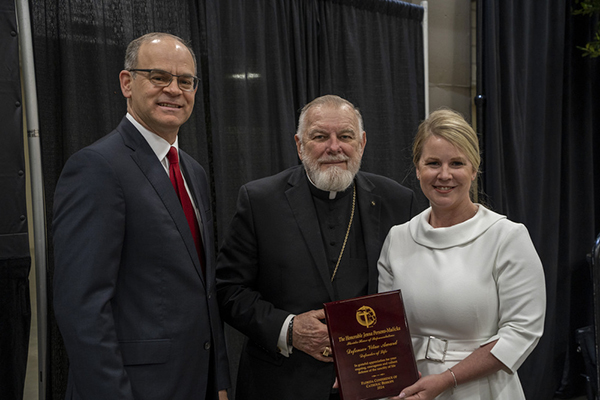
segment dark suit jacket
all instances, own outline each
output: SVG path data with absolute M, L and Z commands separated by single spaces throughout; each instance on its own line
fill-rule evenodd
M 187 154 L 180 151 L 180 164 L 202 218 L 207 277 L 203 276 L 191 233 L 176 193 L 164 168 L 144 138 L 125 117 L 116 130 L 97 142 L 73 155 L 65 165 L 55 192 L 53 225 L 55 257 L 54 292 L 54 310 L 70 361 L 69 377 L 66 399 L 141 399 L 185 400 L 196 399 L 216 398 L 216 389 L 229 387 L 228 367 L 223 334 L 215 293 L 213 225 L 206 174 L 202 167 Z
M 335 377 L 333 363 L 321 362 L 296 349 L 288 359 L 277 353 L 277 342 L 283 322 L 290 313 L 296 314 L 323 308 L 323 303 L 335 300 L 317 216 L 303 166 L 297 166 L 270 177 L 251 182 L 240 189 L 236 213 L 222 247 L 217 264 L 217 284 L 219 301 L 223 319 L 248 337 L 241 356 L 236 391 L 239 400 L 270 399 L 327 399 Z M 390 179 L 360 171 L 356 176 L 357 198 L 366 250 L 369 272 L 368 292 L 376 293 L 378 280 L 377 263 L 383 242 L 391 226 L 405 222 L 417 212 L 417 203 L 413 192 Z

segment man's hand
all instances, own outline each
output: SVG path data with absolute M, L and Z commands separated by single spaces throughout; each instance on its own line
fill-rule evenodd
M 310 355 L 319 361 L 328 362 L 334 362 L 331 356 L 324 356 L 323 353 L 327 347 L 329 350 L 329 354 L 331 354 L 331 347 L 329 339 L 327 325 L 322 322 L 325 318 L 325 314 L 323 309 L 306 312 L 295 316 L 293 327 L 293 347 Z
M 219 400 L 228 400 L 227 392 L 226 390 L 222 390 L 218 392 Z

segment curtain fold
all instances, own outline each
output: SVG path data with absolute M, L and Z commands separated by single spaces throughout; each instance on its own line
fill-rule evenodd
M 219 234 L 223 234 L 233 214 L 238 190 L 241 184 L 279 171 L 298 162 L 293 138 L 296 112 L 307 95 L 310 76 L 314 76 L 316 69 L 311 48 L 313 30 L 307 27 L 306 21 L 311 21 L 313 9 L 306 1 L 256 1 L 222 0 L 206 2 L 212 15 L 207 19 L 207 36 L 213 39 L 207 42 L 209 55 L 211 128 L 216 188 L 217 220 L 222 222 L 219 226 Z
M 577 394 L 585 384 L 579 374 L 580 355 L 575 352 L 574 330 L 590 323 L 590 280 L 586 257 L 600 228 L 599 220 L 600 200 L 597 189 L 600 185 L 598 149 L 598 117 L 593 115 L 591 110 L 598 109 L 598 78 L 600 71 L 598 60 L 584 59 L 575 47 L 590 39 L 590 20 L 571 16 L 574 1 L 547 2 L 542 8 L 538 3 L 513 0 L 491 0 L 478 2 L 483 12 L 477 28 L 482 36 L 482 84 L 479 89 L 485 100 L 483 128 L 484 133 L 483 152 L 484 188 L 494 209 L 527 226 L 544 265 L 547 291 L 547 308 L 545 332 L 538 346 L 519 371 L 527 399 L 552 399 L 557 389 L 561 395 Z M 571 389 L 559 388 L 561 381 L 570 381 Z

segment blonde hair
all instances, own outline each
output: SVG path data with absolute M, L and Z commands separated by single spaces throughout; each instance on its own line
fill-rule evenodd
M 473 129 L 460 113 L 446 108 L 442 108 L 431 113 L 426 120 L 421 123 L 419 127 L 413 143 L 413 163 L 417 168 L 422 155 L 424 143 L 432 136 L 436 136 L 446 140 L 455 146 L 464 153 L 469 161 L 472 165 L 475 172 L 479 174 L 481 160 L 478 137 L 476 133 Z M 471 196 L 476 199 L 476 185 L 471 185 Z

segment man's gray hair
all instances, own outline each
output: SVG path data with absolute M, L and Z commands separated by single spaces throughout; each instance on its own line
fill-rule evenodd
M 192 57 L 194 64 L 194 74 L 197 74 L 197 68 L 196 57 L 190 45 L 185 41 L 179 37 L 168 33 L 158 32 L 153 32 L 144 35 L 130 42 L 126 50 L 124 65 L 125 70 L 135 69 L 137 65 L 139 50 L 142 44 L 151 41 L 155 39 L 159 39 L 164 37 L 168 37 L 180 42 L 188 49 Z
M 301 140 L 306 127 L 306 113 L 312 108 L 318 106 L 331 106 L 340 108 L 344 106 L 348 106 L 354 111 L 359 123 L 359 133 L 362 137 L 364 131 L 363 120 L 362 116 L 358 108 L 354 106 L 351 102 L 335 95 L 325 95 L 315 99 L 303 107 L 300 114 L 296 136 Z

